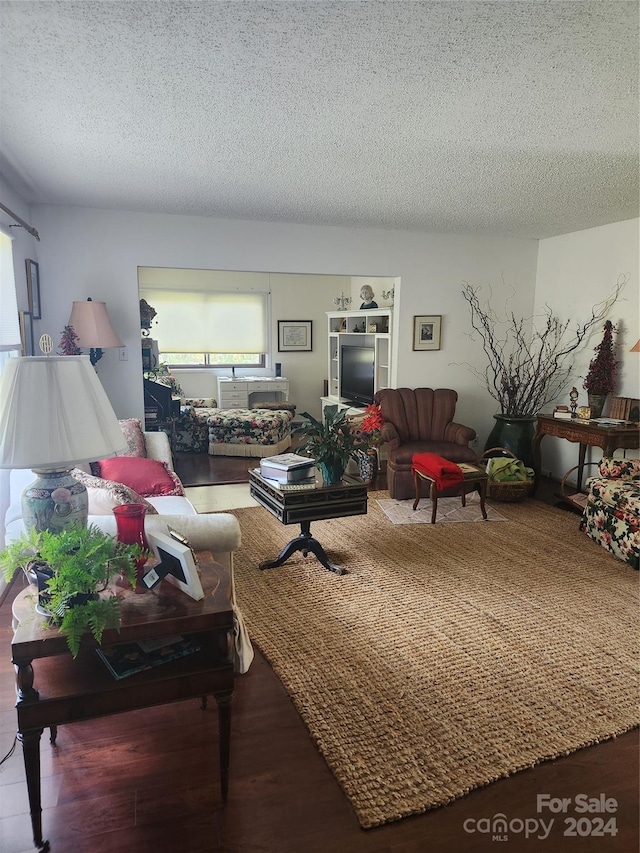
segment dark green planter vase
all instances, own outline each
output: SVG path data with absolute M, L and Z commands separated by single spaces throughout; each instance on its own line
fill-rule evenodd
M 536 429 L 537 420 L 536 416 L 519 418 L 502 415 L 494 415 L 495 424 L 487 440 L 485 447 L 485 452 L 496 447 L 504 447 L 510 451 L 527 466 L 533 468 L 532 442 Z
M 315 463 L 321 474 L 324 485 L 331 485 L 339 483 L 341 480 L 345 470 L 345 466 L 341 459 L 333 459 Z

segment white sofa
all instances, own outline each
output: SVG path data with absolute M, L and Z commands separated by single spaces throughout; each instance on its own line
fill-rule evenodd
M 145 518 L 145 530 L 166 532 L 169 526 L 185 535 L 195 550 L 210 550 L 217 561 L 232 571 L 233 554 L 240 546 L 240 528 L 237 519 L 229 513 L 198 514 L 189 500 L 183 496 L 166 495 L 146 498 L 157 510 L 158 514 L 147 514 Z M 23 529 L 21 503 L 22 490 L 34 479 L 33 471 L 26 469 L 15 469 L 10 471 L 0 471 L 0 543 L 7 544 L 17 538 Z M 147 457 L 164 462 L 173 470 L 173 462 L 168 437 L 164 432 L 144 432 L 144 438 Z M 103 515 L 89 515 L 88 522 L 115 536 L 116 532 L 115 516 L 111 513 Z

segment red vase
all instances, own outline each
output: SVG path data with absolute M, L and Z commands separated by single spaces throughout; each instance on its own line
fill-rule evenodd
M 147 560 L 150 549 L 145 533 L 144 520 L 147 507 L 142 504 L 122 504 L 113 508 L 116 521 L 117 533 L 117 540 L 125 544 L 138 544 L 144 552 L 140 558 L 135 561 L 136 569 L 136 593 L 142 593 L 148 591 L 142 581 L 143 568 Z

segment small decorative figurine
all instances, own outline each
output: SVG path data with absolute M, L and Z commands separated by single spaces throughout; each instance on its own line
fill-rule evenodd
M 352 302 L 352 297 L 345 297 L 343 291 L 340 296 L 334 298 L 333 303 L 338 306 L 338 310 L 342 311 L 343 310 L 347 310 L 347 306 L 349 306 Z
M 360 296 L 363 301 L 359 309 L 371 309 L 378 308 L 377 304 L 374 300 L 375 295 L 370 285 L 363 285 L 360 292 Z
M 391 304 L 391 307 L 393 307 L 395 288 L 393 285 L 389 291 L 382 291 L 382 295 L 383 299 L 388 300 L 390 300 Z
M 575 415 L 577 407 L 577 402 L 579 394 L 575 386 L 570 390 L 569 396 L 571 401 L 570 406 L 572 414 Z

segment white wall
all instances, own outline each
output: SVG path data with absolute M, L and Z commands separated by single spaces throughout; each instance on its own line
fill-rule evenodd
M 152 266 L 264 271 L 284 274 L 311 273 L 338 276 L 368 276 L 400 279 L 395 301 L 396 372 L 393 385 L 454 387 L 460 393 L 458 420 L 477 428 L 482 444 L 492 426 L 496 405 L 464 366 L 482 357 L 479 345 L 471 341 L 468 308 L 461 295 L 463 281 L 493 287 L 497 300 L 504 299 L 505 287 L 514 286 L 522 311 L 532 311 L 537 251 L 537 241 L 475 236 L 423 234 L 408 232 L 237 221 L 51 206 L 34 206 L 31 217 L 43 240 L 39 246 L 43 315 L 35 335 L 47 329 L 56 340 L 68 318 L 72 300 L 90 297 L 106 301 L 113 326 L 129 348 L 129 361 L 119 363 L 117 350 L 108 351 L 98 365 L 98 372 L 119 416 L 141 416 L 143 411 L 140 371 L 137 266 Z M 314 319 L 314 340 L 319 341 L 326 323 L 325 311 L 334 310 L 333 297 L 339 294 L 329 285 L 326 293 L 302 302 L 294 289 L 289 305 L 274 305 L 274 322 L 280 310 L 306 311 L 299 319 Z M 302 355 L 283 365 L 275 352 L 291 382 L 291 398 L 305 400 L 307 387 L 319 398 L 326 373 L 323 357 L 312 358 L 321 372 L 312 376 Z M 443 346 L 439 352 L 412 352 L 413 316 L 417 314 L 443 314 Z
M 539 245 L 536 285 L 536 312 L 540 311 L 547 302 L 561 315 L 582 323 L 588 319 L 592 306 L 608 297 L 620 275 L 625 275 L 628 279 L 620 300 L 614 306 L 609 317 L 619 330 L 616 338 L 619 367 L 615 396 L 639 397 L 640 393 L 640 354 L 628 352 L 640 337 L 639 276 L 639 219 L 633 219 L 542 240 Z M 543 471 L 551 471 L 559 478 L 577 463 L 578 446 L 559 439 L 545 437 L 541 443 Z M 587 395 L 583 383 L 595 346 L 601 342 L 604 328 L 601 324 L 594 330 L 584 348 L 576 353 L 572 383 L 580 393 L 578 404 L 587 405 Z M 586 451 L 596 461 L 601 457 L 601 450 Z M 568 394 L 557 403 L 569 404 Z M 609 411 L 608 402 L 603 414 Z

